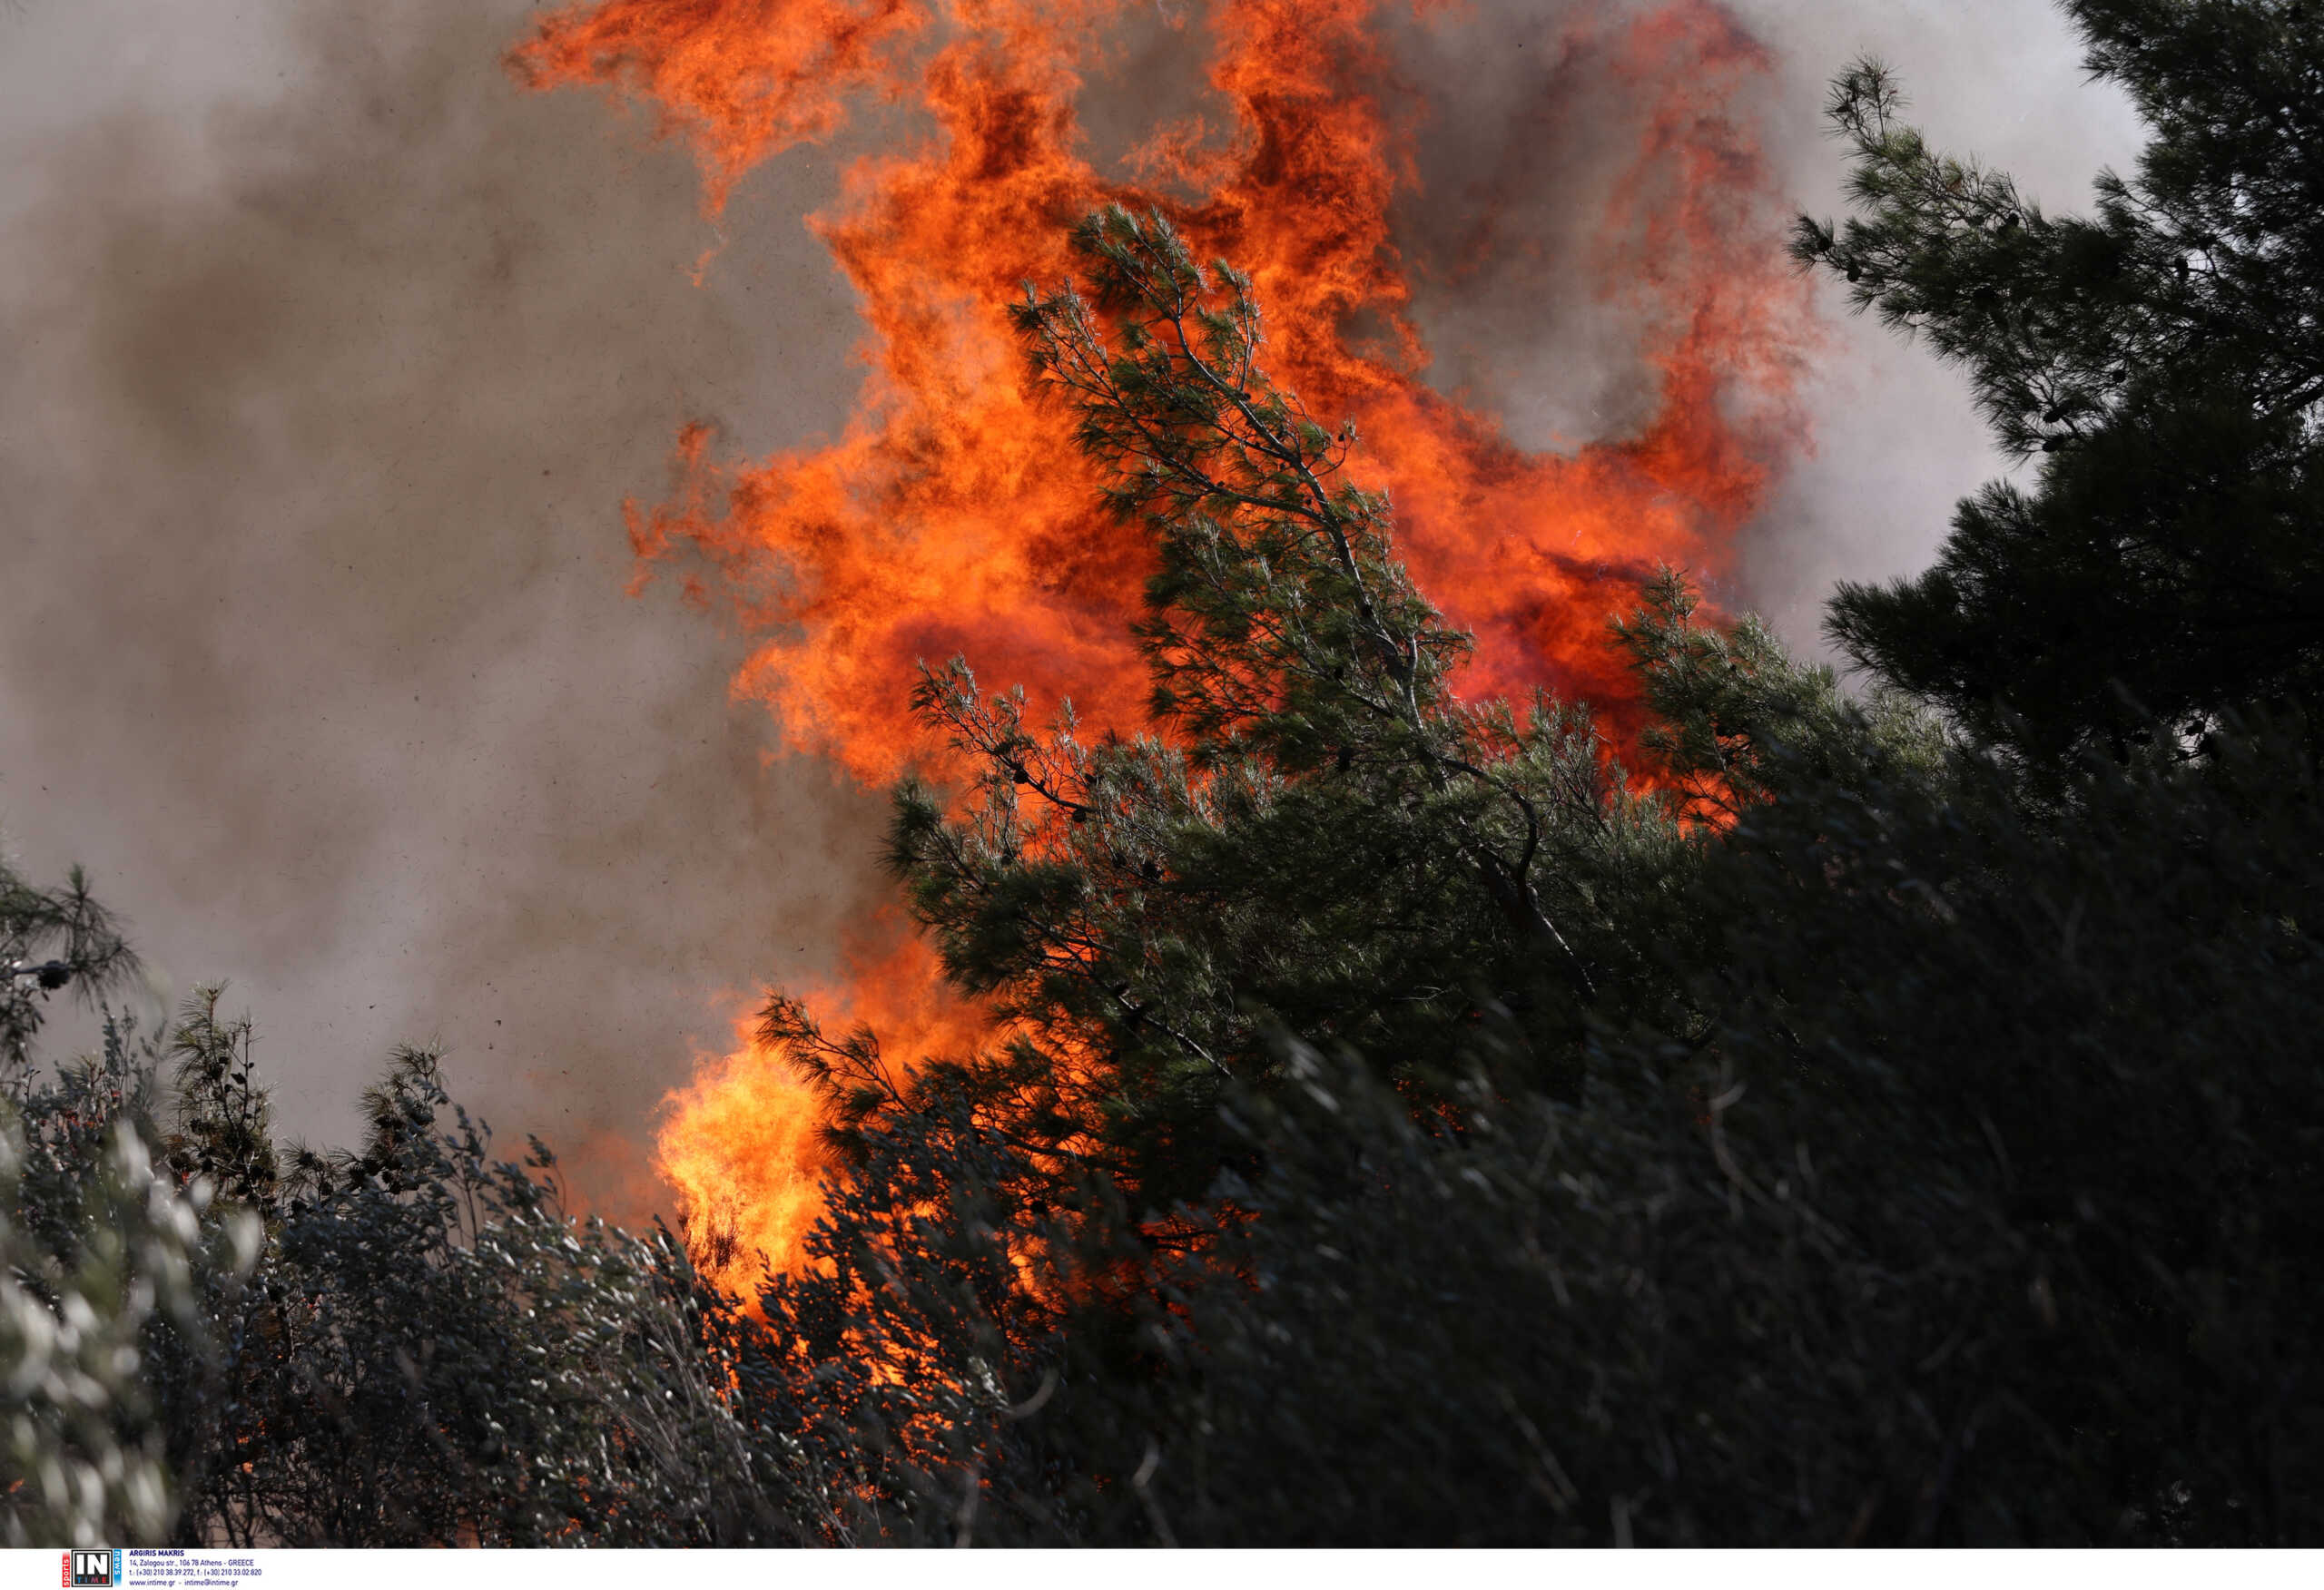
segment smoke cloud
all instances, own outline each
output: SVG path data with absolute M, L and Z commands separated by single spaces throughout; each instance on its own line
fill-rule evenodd
M 872 902 L 879 800 L 773 753 L 771 725 L 725 693 L 745 643 L 664 581 L 634 600 L 618 503 L 659 496 L 675 429 L 711 417 L 730 452 L 764 454 L 840 425 L 857 385 L 851 296 L 800 217 L 832 201 L 850 142 L 793 152 L 745 181 L 714 233 L 684 155 L 588 95 L 525 96 L 497 68 L 529 13 L 517 0 L 405 0 L 153 8 L 121 0 L 38 1 L 0 19 L 0 825 L 36 876 L 84 859 L 174 989 L 227 977 L 255 1013 L 285 1126 L 328 1141 L 351 1133 L 354 1093 L 397 1041 L 440 1039 L 460 1093 L 513 1140 L 534 1130 L 584 1163 L 577 1181 L 596 1206 L 634 1216 L 657 1199 L 643 1163 L 657 1103 L 765 980 L 828 980 L 841 931 Z M 1400 26 L 1397 70 L 1436 110 L 1416 132 L 1421 190 L 1404 217 L 1438 382 L 1505 416 L 1516 441 L 1551 448 L 1623 433 L 1649 401 L 1630 327 L 1592 279 L 1593 225 L 1630 146 L 1623 102 L 1574 30 L 1622 9 L 1482 0 L 1458 15 Z M 1775 64 L 1755 107 L 1777 187 L 1819 214 L 1837 210 L 1840 154 L 1819 136 L 1823 80 L 1863 50 L 1902 67 L 1933 136 L 2012 170 L 2053 206 L 2083 203 L 2091 172 L 2136 148 L 2128 108 L 2080 82 L 2077 47 L 2041 0 L 1738 0 L 1733 11 Z M 1915 568 L 1942 535 L 1952 501 L 1997 467 L 1958 381 L 1830 297 L 1802 392 L 1816 446 L 1753 530 L 1730 602 L 1757 606 L 1807 644 L 1829 584 Z M 1199 97 L 1186 36 L 1157 9 L 1084 106 L 1094 146 L 1112 152 Z
M 621 499 L 661 494 L 675 427 L 704 415 L 759 447 L 836 424 L 854 381 L 851 301 L 798 218 L 832 189 L 834 151 L 758 180 L 705 288 L 688 276 L 715 236 L 699 219 L 691 167 L 589 98 L 524 95 L 497 65 L 527 8 L 470 0 L 377 0 L 361 6 L 188 9 L 75 3 L 0 15 L 8 227 L 0 236 L 0 821 L 35 877 L 83 859 L 173 990 L 223 977 L 253 1012 L 284 1126 L 329 1142 L 352 1134 L 354 1094 L 398 1041 L 441 1041 L 456 1088 L 516 1148 L 531 1130 L 583 1161 L 583 1190 L 631 1214 L 649 1193 L 641 1156 L 656 1102 L 764 978 L 816 975 L 866 899 L 879 805 L 807 762 L 773 761 L 763 716 L 725 700 L 741 642 L 665 588 L 631 601 Z M 85 102 L 41 103 L 61 67 Z

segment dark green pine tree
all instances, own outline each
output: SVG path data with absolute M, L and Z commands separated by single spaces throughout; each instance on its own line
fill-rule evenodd
M 1941 704 L 1980 737 L 2048 762 L 2088 744 L 2120 754 L 2159 721 L 2192 748 L 2221 712 L 2259 704 L 2317 704 L 2324 691 L 2324 12 L 2294 0 L 2067 0 L 2094 76 L 2126 89 L 2154 132 L 2132 177 L 2102 174 L 2091 217 L 2049 218 L 2004 175 L 1934 152 L 1897 117 L 1905 101 L 1887 69 L 1865 61 L 1837 80 L 1827 114 L 1855 152 L 1850 192 L 1859 214 L 1841 228 L 1802 219 L 1794 252 L 1847 279 L 1853 300 L 1969 368 L 1977 399 L 2005 449 L 2037 464 L 2030 480 L 1997 481 L 1961 504 L 1937 563 L 1922 575 L 1882 586 L 1843 585 L 1827 620 L 1831 636 L 1863 666 Z

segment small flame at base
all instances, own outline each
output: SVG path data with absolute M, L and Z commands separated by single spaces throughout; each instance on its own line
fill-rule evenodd
M 748 1018 L 736 1023 L 737 1049 L 699 1061 L 692 1082 L 667 1096 L 654 1164 L 675 1193 L 689 1247 L 699 1265 L 730 1290 L 749 1297 L 765 1269 L 795 1273 L 807 1262 L 803 1242 L 824 1209 L 822 1180 L 835 1166 L 822 1135 L 824 1109 L 815 1090 L 787 1060 L 758 1042 Z M 843 982 L 803 995 L 834 1035 L 860 1023 L 879 1035 L 882 1057 L 900 1083 L 927 1057 L 968 1050 L 988 1033 L 981 1013 L 949 994 L 934 955 L 921 939 L 907 937 L 882 950 L 859 949 L 850 956 Z

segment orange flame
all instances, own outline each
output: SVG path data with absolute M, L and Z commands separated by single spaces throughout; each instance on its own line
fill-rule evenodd
M 1106 180 L 1081 152 L 1076 99 L 1122 9 L 1118 0 L 608 0 L 553 15 L 511 60 L 533 84 L 597 83 L 645 98 L 697 152 L 713 214 L 754 162 L 841 126 L 852 92 L 911 98 L 935 119 L 932 138 L 853 166 L 840 205 L 811 221 L 862 296 L 870 375 L 841 440 L 734 468 L 713 464 L 699 429 L 681 439 L 689 487 L 652 512 L 629 508 L 632 540 L 648 564 L 684 545 L 709 562 L 763 641 L 735 685 L 774 710 L 791 741 L 875 784 L 928 751 L 902 710 L 919 662 L 965 653 L 990 680 L 1025 684 L 1039 711 L 1069 691 L 1086 722 L 1139 725 L 1146 678 L 1125 633 L 1147 572 L 1147 548 L 1097 511 L 1093 472 L 1071 454 L 1064 424 L 1029 396 L 1006 310 L 1027 281 L 1050 285 L 1068 274 L 1065 226 L 1107 201 L 1162 209 L 1202 253 L 1226 257 L 1255 278 L 1276 378 L 1323 418 L 1354 417 L 1365 441 L 1354 468 L 1394 500 L 1398 542 L 1422 587 L 1479 641 L 1462 689 L 1476 696 L 1550 687 L 1590 700 L 1622 732 L 1633 692 L 1603 642 L 1605 620 L 1657 560 L 1721 574 L 1732 535 L 1759 507 L 1801 432 L 1789 396 L 1807 301 L 1778 246 L 1780 209 L 1738 99 L 1768 67 L 1764 52 L 1715 0 L 1675 0 L 1620 25 L 1577 7 L 1630 103 L 1645 107 L 1645 139 L 1600 227 L 1601 296 L 1642 315 L 1661 400 L 1641 433 L 1562 456 L 1518 449 L 1492 420 L 1431 389 L 1391 205 L 1413 176 L 1409 98 L 1391 95 L 1384 0 L 1210 0 L 1208 77 L 1227 132 L 1193 123 L 1158 128 L 1132 162 L 1146 185 Z M 661 1134 L 661 1162 L 692 1215 L 737 1222 L 782 1262 L 814 1208 L 812 1110 L 772 1061 L 744 1051 L 703 1071 Z M 898 1022 L 890 1047 L 970 1036 L 930 1015 L 934 979 L 924 957 L 902 982 L 868 966 L 847 995 L 855 1010 Z
M 678 1199 L 697 1258 L 732 1289 L 749 1294 L 765 1263 L 781 1271 L 796 1271 L 805 1261 L 802 1242 L 823 1207 L 819 1181 L 829 1163 L 820 1135 L 821 1103 L 809 1086 L 757 1041 L 750 1022 L 737 1022 L 737 1048 L 724 1056 L 704 1058 L 690 1084 L 670 1094 L 654 1164 Z M 862 1023 L 879 1035 L 884 1053 L 901 1057 L 964 1051 L 984 1035 L 985 1024 L 973 1007 L 949 996 L 935 956 L 917 938 L 901 937 L 884 949 L 852 946 L 842 983 L 803 992 L 834 1035 Z

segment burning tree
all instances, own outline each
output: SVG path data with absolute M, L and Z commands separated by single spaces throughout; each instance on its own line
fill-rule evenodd
M 1808 295 L 1779 250 L 1787 209 L 1760 147 L 1757 94 L 1774 61 L 1728 8 L 1708 0 L 1553 9 L 1528 19 L 1578 76 L 1621 84 L 1617 122 L 1588 115 L 1592 158 L 1617 161 L 1586 246 L 1537 284 L 1561 293 L 1583 280 L 1613 295 L 1637 330 L 1638 424 L 1570 453 L 1519 446 L 1496 417 L 1432 385 L 1416 307 L 1428 251 L 1398 232 L 1423 104 L 1394 61 L 1409 8 L 1374 0 L 1326 5 L 1230 0 L 1187 10 L 1177 39 L 1208 85 L 1202 120 L 1163 124 L 1126 165 L 1103 160 L 1087 113 L 1102 98 L 1108 125 L 1128 103 L 1113 91 L 1129 14 L 1109 0 L 776 5 L 762 0 L 606 0 L 548 9 L 510 64 L 531 85 L 595 83 L 639 101 L 700 159 L 709 208 L 740 201 L 739 175 L 848 122 L 859 96 L 918 105 L 928 126 L 856 168 L 841 201 L 809 222 L 860 299 L 868 372 L 842 436 L 750 462 L 720 460 L 699 427 L 683 436 L 684 485 L 666 504 L 629 515 L 633 541 L 649 568 L 686 562 L 690 589 L 730 594 L 760 645 L 735 686 L 773 711 L 785 741 L 870 785 L 889 785 L 927 750 L 926 720 L 900 710 L 927 662 L 963 653 L 988 682 L 1024 688 L 1036 730 L 1070 696 L 1084 739 L 1146 728 L 1147 665 L 1132 636 L 1154 541 L 1103 514 L 1103 466 L 1062 445 L 1054 408 L 1027 392 L 1011 307 L 1023 281 L 1057 282 L 1076 266 L 1063 219 L 1116 203 L 1166 213 L 1198 258 L 1231 257 L 1265 302 L 1271 371 L 1319 413 L 1364 427 L 1363 485 L 1395 494 L 1398 556 L 1468 643 L 1459 689 L 1517 704 L 1546 682 L 1623 733 L 1635 727 L 1636 682 L 1603 642 L 1603 620 L 1662 559 L 1717 577 L 1801 440 L 1793 398 Z M 702 1071 L 658 1135 L 658 1160 L 692 1216 L 793 1263 L 817 1204 L 816 1100 L 763 1045 L 748 1045 Z M 901 1059 L 959 1045 L 930 961 L 869 953 L 818 1006 L 872 1022 Z M 1531 195 L 1480 196 L 1476 241 L 1521 219 Z
M 1029 296 L 1017 310 L 1034 378 L 1071 414 L 1081 449 L 1103 468 L 1108 508 L 1157 548 L 1137 640 L 1149 673 L 1154 734 L 1086 736 L 1068 703 L 1046 731 L 1027 725 L 1022 691 L 987 692 L 963 659 L 925 672 L 913 706 L 974 770 L 964 797 L 917 780 L 899 790 L 889 860 L 959 988 L 990 1004 L 1005 1035 L 986 1053 L 945 1060 L 925 1076 L 968 1090 L 1029 1150 L 1118 1178 L 1157 1204 L 1201 1192 L 1217 1166 L 1214 1109 L 1226 1083 L 1265 1087 L 1279 1068 L 1285 1034 L 1413 1057 L 1412 1077 L 1446 1031 L 1513 1011 L 1526 1040 L 1513 1081 L 1572 1095 L 1580 1087 L 1584 1014 L 1635 996 L 1640 963 L 1620 922 L 1632 897 L 1668 873 L 1685 841 L 1665 805 L 1633 795 L 1584 710 L 1540 693 L 1525 709 L 1462 701 L 1450 684 L 1471 643 L 1417 590 L 1392 548 L 1388 502 L 1348 478 L 1354 428 L 1325 429 L 1262 368 L 1262 319 L 1247 280 L 1226 265 L 1206 273 L 1167 221 L 1113 209 L 1087 221 L 1072 236 L 1090 289 Z M 910 1087 L 866 1045 L 827 1039 L 800 1005 L 780 999 L 768 1009 L 764 1035 L 829 1085 L 844 1123 L 908 1102 Z

